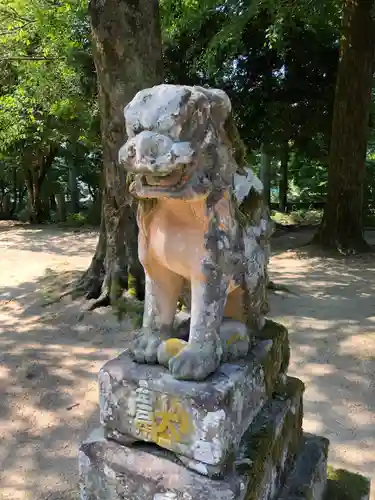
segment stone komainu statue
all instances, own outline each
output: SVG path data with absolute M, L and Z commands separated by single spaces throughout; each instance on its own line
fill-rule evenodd
M 124 110 L 128 140 L 119 151 L 119 162 L 133 178 L 129 191 L 138 199 L 139 257 L 145 271 L 146 281 L 143 326 L 134 339 L 132 349 L 135 360 L 140 363 L 168 363 L 170 372 L 175 378 L 189 380 L 203 380 L 217 369 L 221 361 L 245 356 L 249 350 L 252 331 L 263 328 L 265 315 L 268 311 L 267 292 L 267 267 L 269 256 L 269 240 L 272 230 L 268 209 L 263 200 L 263 186 L 251 171 L 243 168 L 243 151 L 232 116 L 230 99 L 224 92 L 216 89 L 171 85 L 160 85 L 139 92 Z M 184 290 L 191 292 L 189 337 L 182 349 L 168 339 L 176 336 L 174 326 L 177 304 Z M 247 183 L 245 200 L 241 193 Z

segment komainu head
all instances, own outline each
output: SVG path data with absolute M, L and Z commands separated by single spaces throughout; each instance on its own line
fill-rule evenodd
M 164 84 L 140 91 L 124 109 L 126 128 L 128 139 L 119 152 L 119 163 L 136 178 L 131 190 L 139 198 L 149 198 L 170 197 L 182 199 L 193 199 L 206 196 L 213 190 L 225 190 L 231 186 L 233 176 L 238 167 L 233 154 L 233 145 L 227 134 L 225 126 L 231 113 L 231 103 L 226 93 L 218 89 Z

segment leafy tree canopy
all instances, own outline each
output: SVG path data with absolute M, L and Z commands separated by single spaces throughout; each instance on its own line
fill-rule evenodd
M 236 0 L 199 2 L 194 0 L 162 0 L 166 67 L 169 81 L 207 84 L 223 87 L 231 97 L 241 132 L 250 150 L 264 143 L 276 149 L 286 141 L 290 141 L 294 148 L 310 157 L 324 159 L 327 154 L 338 52 L 339 24 L 339 6 L 337 2 L 273 2 L 265 0 L 246 2 Z

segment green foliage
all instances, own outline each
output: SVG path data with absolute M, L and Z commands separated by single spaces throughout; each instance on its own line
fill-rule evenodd
M 293 181 L 295 188 L 291 193 L 290 199 L 293 201 L 297 199 L 301 201 L 324 201 L 326 192 L 328 172 L 327 167 L 319 161 L 306 158 L 298 155 L 294 155 L 291 160 L 289 168 L 290 176 Z
M 79 72 L 69 64 L 68 59 L 77 43 L 72 32 L 72 22 L 78 8 L 83 9 L 83 2 L 72 3 L 67 0 L 56 5 L 46 0 L 36 0 L 32 2 L 17 0 L 7 0 L 0 9 L 0 68 L 7 77 L 7 84 L 3 86 L 0 98 L 0 146 L 3 151 L 13 146 L 39 146 L 43 144 L 58 143 L 69 138 L 73 130 L 79 133 L 79 127 L 83 131 L 90 119 L 87 103 L 82 97 Z M 9 73 L 18 75 L 9 84 Z
M 339 19 L 333 6 L 327 23 L 327 17 L 318 24 L 318 11 L 306 2 L 305 6 L 311 8 L 311 15 L 301 8 L 302 2 L 294 4 L 293 13 L 282 3 L 276 8 L 271 2 L 261 1 L 245 3 L 238 0 L 198 2 L 164 0 L 162 4 L 163 10 L 165 54 L 168 81 L 205 84 L 224 88 L 231 98 L 239 128 L 249 150 L 256 149 L 264 142 L 273 147 L 274 155 L 285 140 L 290 141 L 292 149 L 315 159 L 326 155 L 329 139 L 338 52 L 337 42 L 339 25 Z M 326 9 L 322 4 L 321 9 L 327 15 Z
M 69 172 L 73 165 L 78 172 L 76 182 L 88 187 L 91 198 L 98 197 L 100 178 L 100 148 L 99 115 L 96 94 L 96 79 L 90 48 L 88 15 L 86 2 L 82 0 L 37 0 L 30 2 L 23 0 L 5 0 L 0 7 L 0 164 L 4 166 L 0 175 L 6 190 L 11 190 L 16 176 L 21 186 L 27 181 L 30 188 L 38 189 L 39 184 L 42 188 L 43 204 L 51 196 L 62 190 L 69 193 Z M 51 147 L 56 149 L 52 172 L 49 166 L 45 172 L 41 166 L 41 161 Z M 22 210 L 22 204 L 17 209 Z
M 131 319 L 133 328 L 138 329 L 142 326 L 143 311 L 144 307 L 143 303 L 139 301 L 134 298 L 129 296 L 130 297 L 121 297 L 114 302 L 113 307 L 114 312 L 119 322 L 120 322 L 126 317 Z
M 360 500 L 368 496 L 370 488 L 370 481 L 366 478 L 358 474 L 341 469 L 335 469 L 329 465 L 328 470 L 328 480 L 327 489 L 325 495 L 326 500 Z
M 273 158 L 272 201 L 277 201 L 279 180 L 278 163 L 282 146 L 288 142 L 290 152 L 289 171 L 289 201 L 293 203 L 324 201 L 326 195 L 328 155 L 331 129 L 333 99 L 338 57 L 341 5 L 339 1 L 283 0 L 254 0 L 250 2 L 239 0 L 160 0 L 166 81 L 176 83 L 210 85 L 223 88 L 232 100 L 234 117 L 246 150 L 246 161 L 259 173 L 259 151 L 261 144 L 266 144 Z M 59 193 L 65 193 L 68 215 L 66 224 L 75 226 L 98 224 L 100 218 L 101 158 L 100 132 L 95 69 L 91 53 L 90 30 L 86 0 L 3 0 L 0 7 L 0 211 L 6 195 L 11 198 L 11 215 L 19 214 L 26 220 L 30 211 L 26 204 L 26 186 L 31 177 L 35 186 L 40 180 L 43 210 L 49 211 L 49 220 L 56 220 L 56 208 L 51 200 Z M 367 218 L 371 222 L 375 208 L 375 139 L 372 131 L 368 155 L 365 201 L 369 208 Z M 56 150 L 51 167 L 41 176 L 40 162 L 52 146 Z M 71 206 L 76 192 L 81 201 L 78 207 Z
M 81 227 L 85 225 L 86 223 L 86 217 L 81 213 L 73 213 L 68 216 L 66 221 L 65 221 L 64 225 L 74 227 Z
M 100 206 L 98 210 L 95 204 L 91 204 L 88 209 L 81 211 L 77 213 L 70 213 L 64 222 L 59 222 L 59 226 L 60 225 L 64 227 L 68 227 L 77 228 L 87 226 L 91 226 L 95 227 L 100 225 Z
M 322 210 L 307 210 L 302 209 L 298 210 L 293 210 L 287 214 L 282 212 L 274 211 L 271 212 L 271 216 L 272 220 L 279 224 L 284 225 L 297 225 L 301 226 L 312 225 L 317 225 L 320 223 L 322 216 Z

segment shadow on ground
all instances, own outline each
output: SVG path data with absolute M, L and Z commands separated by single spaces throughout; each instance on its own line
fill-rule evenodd
M 48 231 L 19 234 L 19 229 L 0 233 L 0 245 L 3 249 L 2 286 L 0 290 L 1 327 L 0 334 L 0 500 L 74 500 L 77 492 L 77 451 L 79 443 L 98 422 L 97 389 L 96 378 L 100 366 L 127 346 L 129 335 L 128 324 L 119 324 L 108 308 L 82 313 L 82 303 L 66 300 L 46 308 L 41 307 L 46 291 L 46 267 L 53 267 L 63 257 L 71 269 L 86 269 L 95 246 L 96 235 L 70 235 Z M 375 260 L 370 256 L 359 259 L 334 259 L 311 254 L 308 248 L 285 251 L 309 241 L 311 234 L 307 231 L 275 239 L 275 250 L 271 265 L 271 279 L 291 289 L 297 295 L 271 294 L 271 316 L 289 327 L 292 351 L 290 373 L 301 378 L 306 384 L 304 425 L 306 430 L 324 435 L 331 440 L 330 460 L 333 465 L 372 476 L 375 470 L 375 297 Z M 59 281 L 59 274 L 50 271 L 49 278 Z M 37 261 L 28 261 L 31 255 L 39 256 Z
M 40 307 L 42 286 L 40 279 L 12 287 L 2 287 L 1 296 L 10 298 L 1 305 L 2 320 L 0 337 L 0 499 L 69 500 L 77 498 L 77 453 L 79 443 L 98 422 L 98 399 L 96 379 L 100 367 L 110 358 L 126 347 L 128 336 L 126 325 L 118 323 L 109 309 L 83 313 L 82 303 L 73 303 L 68 301 L 45 308 Z
M 8 250 L 21 250 L 29 252 L 40 253 L 50 253 L 59 256 L 74 256 L 80 253 L 87 251 L 87 238 L 96 238 L 98 232 L 94 229 L 62 229 L 57 226 L 50 225 L 38 226 L 16 223 L 18 224 L 4 224 L 0 225 L 0 248 L 5 248 Z M 38 259 L 38 254 L 34 256 Z
M 362 473 L 375 479 L 375 284 L 375 260 L 373 254 L 364 257 L 335 259 L 324 256 L 318 257 L 315 249 L 301 248 L 294 251 L 278 254 L 272 259 L 271 274 L 273 280 L 287 287 L 297 295 L 272 295 L 271 302 L 272 316 L 289 328 L 292 351 L 290 373 L 301 378 L 306 383 L 304 430 L 321 434 L 331 439 L 330 459 L 333 465 Z

